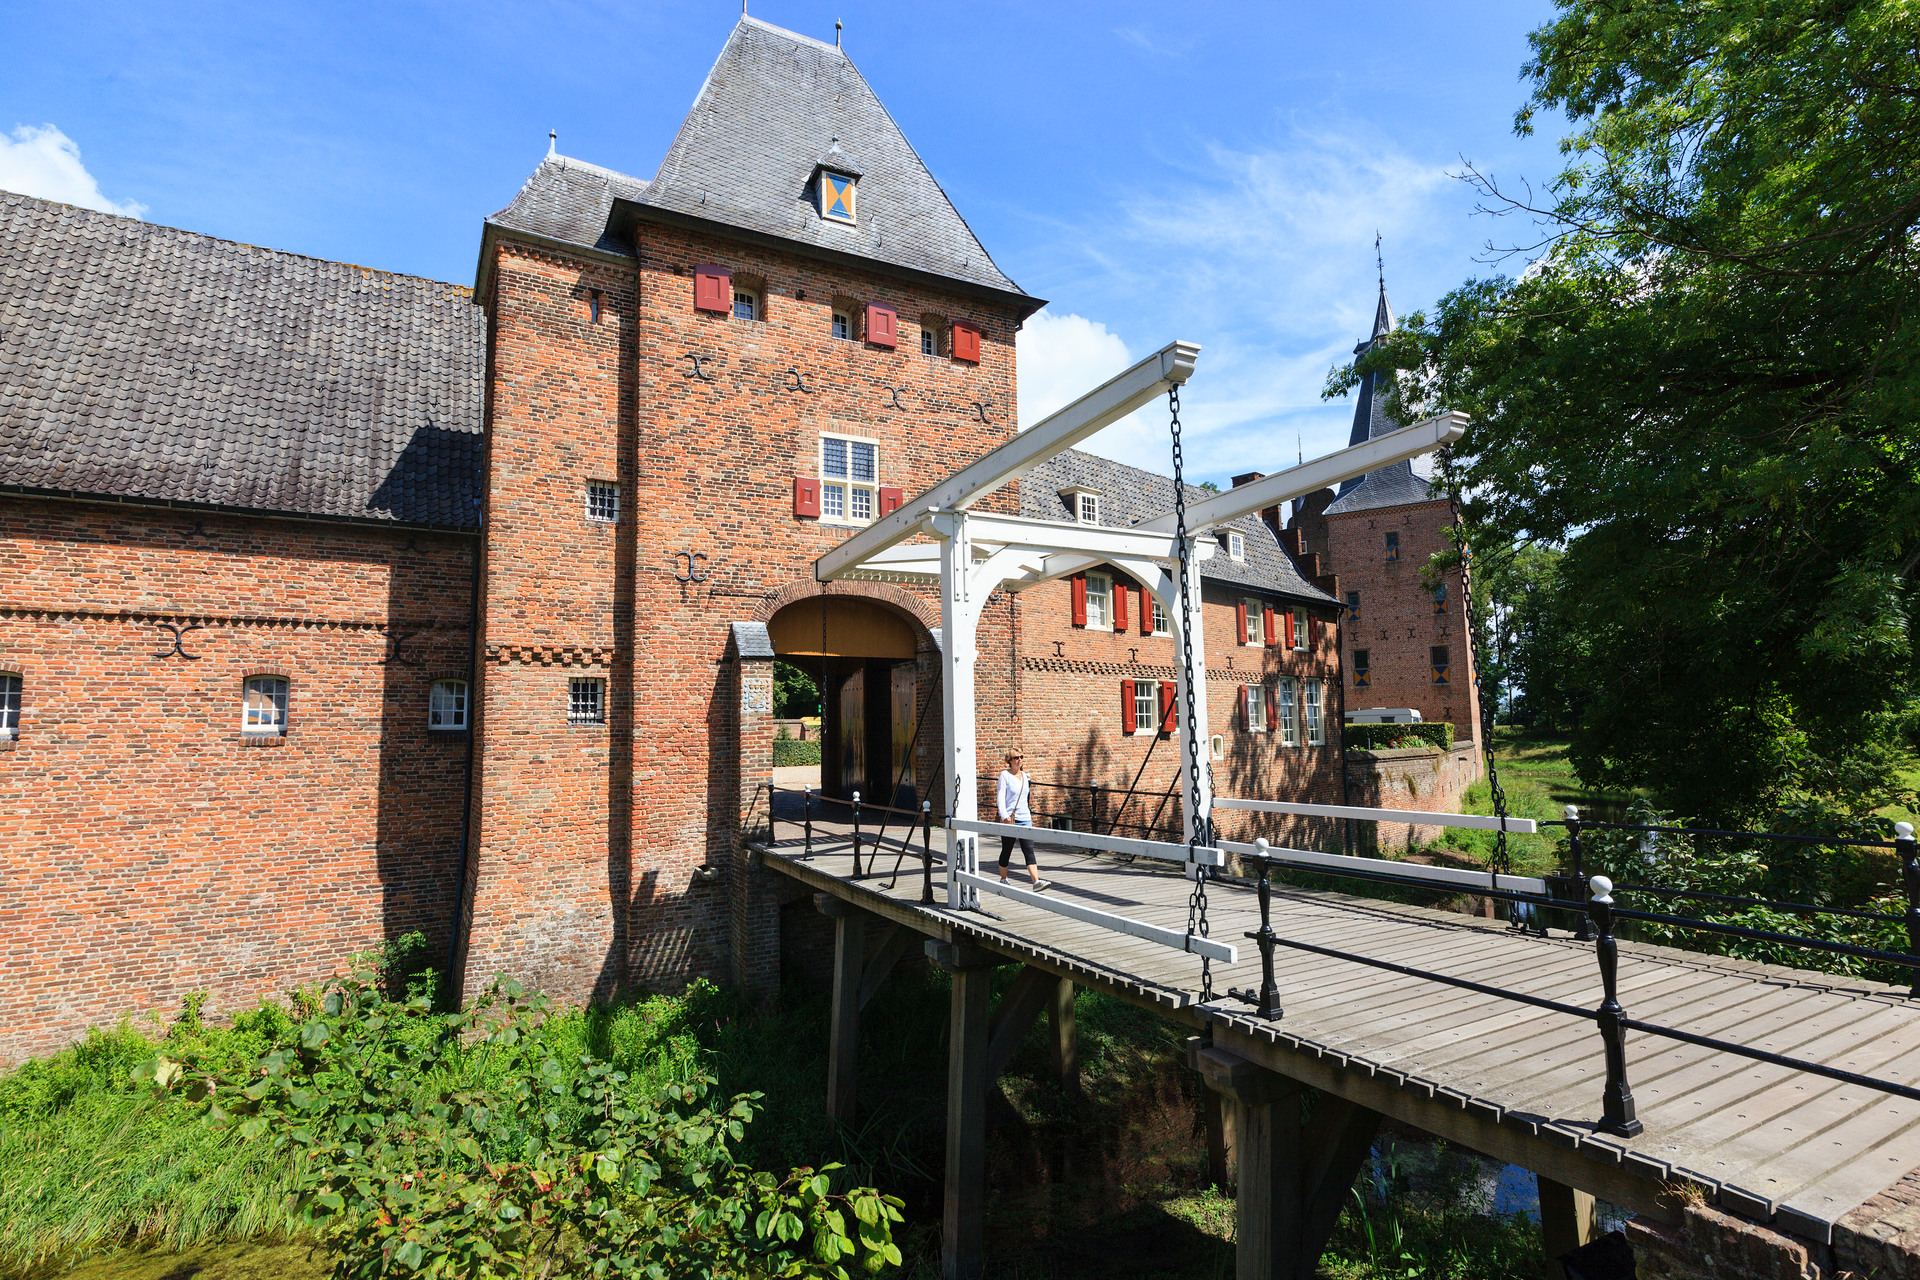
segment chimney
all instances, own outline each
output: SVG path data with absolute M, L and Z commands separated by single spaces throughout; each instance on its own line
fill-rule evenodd
M 1232 488 L 1238 488 L 1264 478 L 1264 473 L 1256 472 L 1252 472 L 1232 477 Z
M 1273 532 L 1276 538 L 1285 541 L 1280 507 L 1276 505 L 1271 507 L 1261 509 L 1259 513 L 1261 519 Z M 1265 478 L 1264 473 L 1252 472 L 1233 477 L 1232 484 L 1234 488 Z

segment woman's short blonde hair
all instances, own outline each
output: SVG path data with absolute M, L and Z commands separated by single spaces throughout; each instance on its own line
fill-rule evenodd
M 1017 747 L 1006 751 L 1005 758 L 1006 763 L 1011 764 L 1015 758 L 1023 758 L 1023 751 Z

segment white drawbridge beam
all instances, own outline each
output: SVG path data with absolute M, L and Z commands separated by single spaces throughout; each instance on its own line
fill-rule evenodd
M 905 503 L 901 508 L 853 535 L 815 562 L 816 580 L 829 582 L 864 564 L 876 554 L 922 531 L 933 512 L 961 512 L 1049 459 L 1189 379 L 1200 349 L 1195 343 L 1174 342 Z

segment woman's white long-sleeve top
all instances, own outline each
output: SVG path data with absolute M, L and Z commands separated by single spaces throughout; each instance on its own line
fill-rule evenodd
M 997 807 L 1000 821 L 1031 825 L 1032 819 L 1028 801 L 1030 781 L 1024 773 L 1017 775 L 1004 769 L 998 778 Z

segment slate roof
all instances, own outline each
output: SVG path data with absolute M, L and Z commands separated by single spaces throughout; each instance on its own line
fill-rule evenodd
M 1413 472 L 1411 460 L 1405 460 L 1341 483 L 1336 500 L 1326 508 L 1326 514 L 1339 514 L 1430 501 L 1429 481 Z M 1392 376 L 1370 373 L 1363 375 L 1356 403 L 1349 448 L 1399 429 L 1403 425 L 1386 414 L 1384 382 Z M 1371 338 L 1356 345 L 1353 353 L 1359 357 L 1395 328 L 1395 319 L 1382 285 L 1378 300 Z
M 615 200 L 678 217 L 696 219 L 1026 297 L 992 259 L 843 49 L 743 15 L 731 33 L 652 180 L 646 181 L 552 154 L 542 162 L 513 202 L 489 221 L 578 245 L 631 255 L 621 230 L 608 231 Z M 855 173 L 857 225 L 821 218 L 812 185 L 821 163 Z
M 460 528 L 477 528 L 481 482 L 483 317 L 463 287 L 256 247 L 0 191 L 0 486 Z
M 1100 492 L 1100 525 L 1122 529 L 1171 509 L 1173 481 L 1168 477 L 1077 450 L 1066 450 L 1025 474 L 1020 481 L 1021 516 L 1050 520 L 1073 520 L 1076 514 L 1058 491 L 1077 485 Z M 1237 562 L 1229 559 L 1224 546 L 1200 567 L 1203 580 L 1242 586 L 1315 603 L 1335 603 L 1334 598 L 1306 579 L 1269 526 L 1256 514 L 1246 515 L 1219 528 L 1238 530 L 1245 535 L 1245 560 Z M 1195 502 L 1214 496 L 1211 492 L 1188 484 L 1187 501 Z

